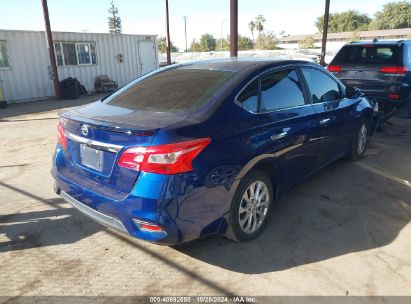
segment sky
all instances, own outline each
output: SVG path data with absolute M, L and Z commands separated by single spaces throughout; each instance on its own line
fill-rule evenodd
M 252 36 L 248 28 L 248 23 L 260 14 L 264 15 L 267 21 L 264 26 L 266 30 L 278 33 L 284 31 L 288 34 L 312 34 L 316 32 L 314 24 L 316 18 L 324 13 L 324 0 L 239 0 L 239 35 Z M 185 47 L 185 41 L 183 16 L 187 16 L 187 35 L 188 45 L 194 38 L 198 39 L 204 33 L 212 34 L 219 39 L 221 35 L 221 29 L 224 37 L 229 33 L 229 0 L 169 0 L 170 32 L 173 43 L 183 51 Z M 107 19 L 110 0 L 48 0 L 49 12 L 52 31 L 86 32 L 108 32 Z M 123 33 L 130 34 L 155 34 L 161 36 L 165 36 L 165 23 L 164 0 L 114 0 L 122 20 Z M 44 30 L 44 23 L 41 0 L 0 0 L 0 29 L 39 30 Z M 332 13 L 355 9 L 371 16 L 385 4 L 389 0 L 331 0 L 330 11 Z

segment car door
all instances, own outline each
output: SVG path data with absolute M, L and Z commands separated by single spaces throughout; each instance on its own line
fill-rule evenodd
M 312 140 L 318 126 L 316 113 L 308 99 L 299 73 L 296 67 L 291 66 L 270 71 L 264 74 L 260 78 L 260 99 L 258 111 L 262 121 L 266 121 L 265 132 L 262 134 L 268 135 L 271 149 L 275 154 L 283 173 L 287 185 L 290 186 L 303 178 L 314 170 L 319 164 L 316 149 L 316 142 Z
M 340 83 L 320 68 L 311 67 L 302 67 L 301 70 L 308 88 L 312 104 L 317 114 L 317 120 L 318 128 L 313 140 L 318 142 L 320 162 L 324 164 L 344 155 L 349 147 L 352 139 L 353 119 L 351 113 L 353 113 L 355 105 L 351 99 L 344 98 L 344 89 Z

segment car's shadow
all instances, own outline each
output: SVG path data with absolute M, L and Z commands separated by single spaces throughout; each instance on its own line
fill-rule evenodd
M 213 238 L 197 241 L 175 249 L 185 254 L 210 264 L 236 272 L 250 274 L 277 271 L 332 258 L 346 254 L 381 247 L 391 243 L 397 236 L 403 227 L 408 224 L 411 218 L 411 187 L 378 173 L 373 172 L 361 165 L 344 161 L 340 161 L 323 172 L 298 185 L 277 201 L 265 230 L 256 240 L 245 243 L 238 243 L 222 238 Z
M 9 121 L 28 121 L 39 120 L 56 119 L 55 117 L 51 118 L 38 118 L 28 117 L 25 119 L 19 119 L 18 116 L 32 114 L 39 114 L 71 107 L 81 106 L 94 101 L 98 100 L 108 94 L 91 94 L 75 99 L 58 100 L 51 98 L 42 100 L 32 101 L 25 103 L 13 103 L 9 104 L 7 108 L 0 110 L 0 122 Z
M 14 251 L 32 248 L 74 243 L 95 233 L 106 228 L 90 220 L 73 208 L 63 208 L 59 206 L 65 202 L 58 197 L 57 199 L 42 200 L 48 204 L 56 208 L 46 210 L 25 212 L 4 215 L 0 215 L 0 230 L 7 240 L 0 243 L 0 252 Z

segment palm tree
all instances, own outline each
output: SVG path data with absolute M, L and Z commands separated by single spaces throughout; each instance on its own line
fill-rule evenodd
M 266 21 L 265 17 L 262 15 L 258 15 L 255 19 L 255 28 L 258 32 L 260 37 L 261 32 L 263 31 L 264 27 L 263 25 Z
M 252 20 L 248 25 L 252 35 L 252 39 L 254 42 L 254 36 L 255 24 Z

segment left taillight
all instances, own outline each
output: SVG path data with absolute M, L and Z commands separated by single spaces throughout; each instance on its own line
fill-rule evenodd
M 65 149 L 69 148 L 68 147 L 67 139 L 62 122 L 60 120 L 57 125 L 58 139 L 58 143 Z
M 192 162 L 197 155 L 211 142 L 211 138 L 202 138 L 198 139 L 170 144 L 146 147 L 134 147 L 126 149 L 120 157 L 118 161 L 119 166 L 139 171 L 141 171 L 162 174 L 177 174 L 193 171 Z
M 342 67 L 338 65 L 329 65 L 327 68 L 329 72 L 334 73 L 338 73 L 342 71 Z

